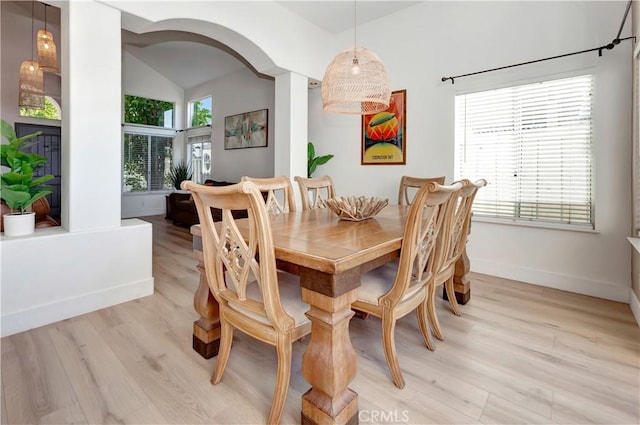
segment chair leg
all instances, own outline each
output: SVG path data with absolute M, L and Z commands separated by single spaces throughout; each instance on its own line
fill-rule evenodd
M 279 424 L 288 390 L 291 372 L 292 342 L 289 336 L 284 336 L 279 338 L 276 346 L 278 362 L 277 374 L 271 409 L 269 415 L 267 424 Z
M 435 337 L 440 340 L 444 340 L 442 332 L 436 312 L 435 299 L 435 287 L 432 283 L 428 291 L 427 308 L 428 317 L 432 327 L 433 331 Z
M 421 332 L 424 339 L 426 345 L 429 350 L 434 351 L 435 349 L 435 344 L 434 344 L 430 334 L 427 317 L 427 300 L 425 297 L 425 301 L 421 305 L 417 307 L 416 311 Z
M 221 379 L 228 362 L 233 338 L 233 327 L 224 319 L 221 323 L 221 335 L 218 356 L 215 370 L 211 380 L 211 383 L 215 385 L 219 383 Z
M 396 319 L 383 314 L 382 323 L 382 330 L 384 354 L 395 386 L 401 389 L 406 385 L 400 368 L 395 344 L 395 329 Z
M 448 300 L 449 300 L 450 306 L 454 314 L 461 317 L 461 312 L 455 295 L 454 282 L 454 276 L 452 275 L 445 283 L 445 288 Z

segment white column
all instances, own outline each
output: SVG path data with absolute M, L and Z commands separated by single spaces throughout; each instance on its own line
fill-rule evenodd
M 62 131 L 62 208 L 61 217 L 64 228 L 72 232 L 119 227 L 121 211 L 120 185 L 121 177 L 121 26 L 119 11 L 95 2 L 83 1 L 69 1 L 62 4 L 61 44 L 62 98 L 63 106 Z
M 274 175 L 283 175 L 292 177 L 301 176 L 306 177 L 307 163 L 308 119 L 308 80 L 306 76 L 290 72 L 276 76 L 275 83 L 275 126 Z

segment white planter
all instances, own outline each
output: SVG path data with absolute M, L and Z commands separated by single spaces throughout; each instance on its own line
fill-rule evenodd
M 34 232 L 35 224 L 35 212 L 28 212 L 23 214 L 17 213 L 9 213 L 3 215 L 4 231 L 5 236 L 19 236 L 31 234 Z

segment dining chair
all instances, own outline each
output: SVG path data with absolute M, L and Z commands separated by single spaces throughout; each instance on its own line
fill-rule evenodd
M 352 308 L 368 313 L 381 319 L 383 350 L 394 384 L 399 388 L 403 388 L 405 384 L 399 365 L 395 343 L 395 326 L 398 319 L 416 310 L 422 335 L 428 348 L 433 349 L 433 343 L 430 337 L 426 314 L 426 303 L 427 291 L 424 287 L 431 282 L 435 272 L 439 269 L 443 255 L 437 244 L 439 234 L 447 229 L 451 218 L 449 200 L 463 186 L 459 183 L 448 186 L 441 185 L 431 182 L 421 187 L 417 193 L 407 215 L 399 261 L 386 264 L 362 275 L 357 300 L 352 304 Z
M 275 346 L 277 354 L 277 378 L 268 419 L 268 424 L 279 423 L 288 389 L 291 370 L 292 342 L 311 332 L 310 320 L 304 314 L 310 307 L 301 301 L 301 291 L 298 277 L 276 269 L 276 264 L 272 234 L 266 206 L 257 185 L 251 182 L 242 182 L 231 186 L 211 187 L 185 181 L 181 186 L 192 193 L 199 216 L 202 234 L 204 265 L 210 289 L 218 302 L 221 327 L 221 336 L 217 363 L 211 381 L 214 385 L 219 383 L 229 359 L 233 338 L 233 329 L 238 329 L 259 340 Z M 241 210 L 247 213 L 250 230 L 246 241 L 238 229 L 232 210 Z M 219 208 L 222 212 L 222 221 L 216 226 L 210 212 L 211 208 Z M 263 372 L 256 369 L 256 376 Z
M 436 272 L 433 280 L 434 284 L 429 288 L 428 299 L 428 315 L 434 334 L 438 339 L 443 340 L 443 335 L 436 312 L 435 303 L 435 288 L 444 282 L 447 296 L 453 313 L 459 316 L 461 313 L 455 296 L 454 283 L 455 265 L 462 254 L 466 245 L 470 222 L 472 205 L 478 190 L 486 185 L 487 181 L 483 179 L 474 182 L 464 179 L 459 181 L 463 186 L 451 200 L 452 217 L 449 230 L 445 233 L 448 237 L 444 244 L 445 248 L 445 254 L 440 268 Z
M 318 208 L 325 208 L 325 201 L 336 196 L 334 186 L 330 176 L 324 176 L 312 178 L 306 178 L 295 175 L 294 179 L 298 184 L 301 197 L 303 210 L 308 210 Z
M 289 178 L 285 176 L 280 176 L 269 178 L 259 178 L 244 176 L 240 179 L 243 183 L 249 181 L 255 184 L 263 195 L 268 214 L 278 214 L 296 211 L 295 200 L 293 189 Z
M 434 182 L 443 185 L 445 181 L 445 176 L 423 178 L 408 176 L 402 176 L 399 187 L 398 202 L 399 205 L 410 205 L 417 190 L 427 183 Z

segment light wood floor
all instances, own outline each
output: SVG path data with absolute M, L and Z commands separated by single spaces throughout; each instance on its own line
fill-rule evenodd
M 462 307 L 463 317 L 454 317 L 441 300 L 438 312 L 447 341 L 437 341 L 436 352 L 429 352 L 424 346 L 414 315 L 399 320 L 396 333 L 400 362 L 407 385 L 402 391 L 393 386 L 387 370 L 380 338 L 380 322 L 375 318 L 351 320 L 352 342 L 359 356 L 359 374 L 350 386 L 359 394 L 360 423 L 463 424 L 471 423 L 600 424 L 639 424 L 640 332 L 627 305 L 477 274 L 472 275 L 472 302 Z M 276 355 L 274 349 L 236 331 L 230 361 L 221 383 L 213 387 L 209 381 L 216 359 L 204 360 L 191 349 L 192 322 L 197 319 L 191 300 L 198 281 L 188 230 L 173 226 L 159 216 L 146 218 L 153 223 L 153 271 L 156 291 L 155 295 L 1 339 L 2 423 L 21 424 L 120 423 L 143 424 L 244 424 L 265 423 L 275 380 Z M 300 373 L 301 357 L 308 341 L 294 343 L 291 383 L 282 423 L 299 423 L 301 394 L 309 388 Z

